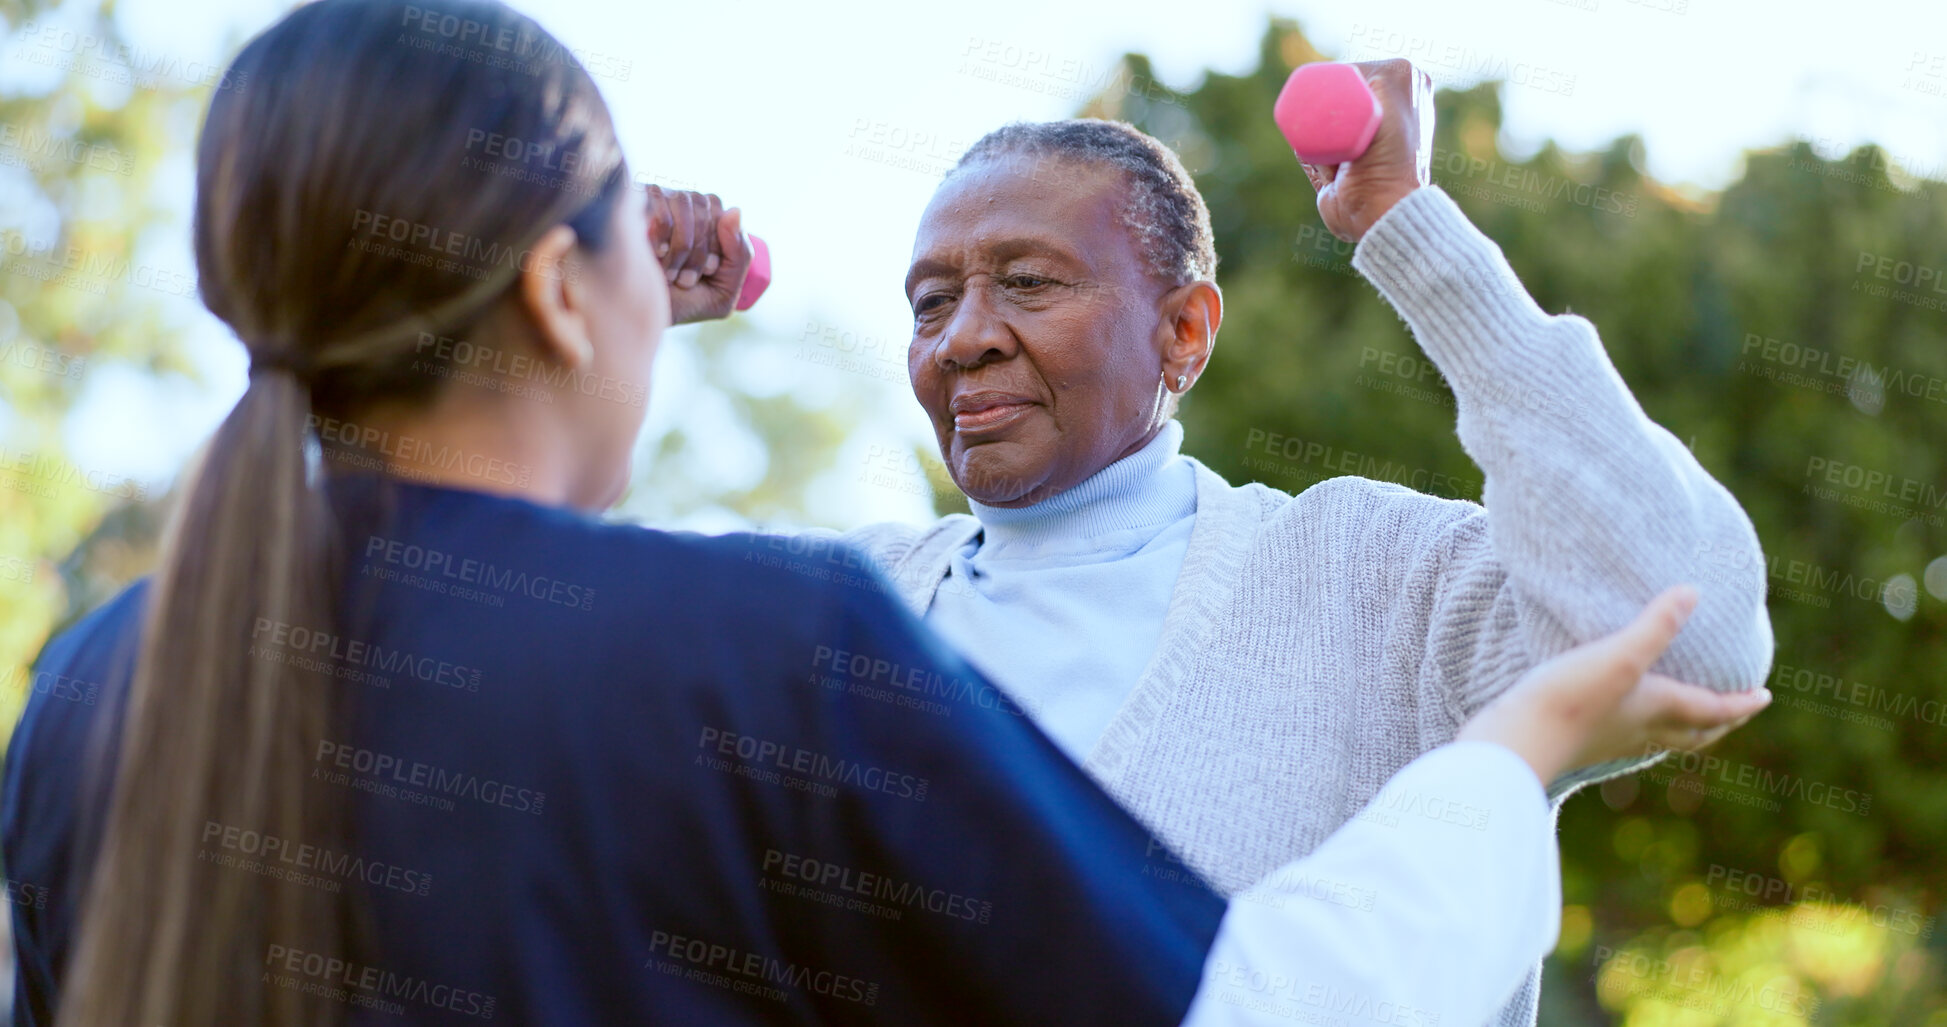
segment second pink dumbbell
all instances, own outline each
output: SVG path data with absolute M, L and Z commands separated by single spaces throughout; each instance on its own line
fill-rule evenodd
M 1345 63 L 1318 62 L 1301 66 L 1292 72 L 1275 102 L 1273 117 L 1301 162 L 1312 164 L 1334 164 L 1351 162 L 1361 156 L 1374 138 L 1382 117 L 1378 101 L 1357 69 Z
M 753 249 L 752 263 L 735 305 L 737 311 L 747 310 L 756 303 L 771 282 L 772 272 L 768 247 L 762 239 L 754 234 L 747 234 Z

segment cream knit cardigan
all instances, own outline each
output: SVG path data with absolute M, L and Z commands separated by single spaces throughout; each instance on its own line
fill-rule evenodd
M 1703 595 L 1690 623 L 1655 669 L 1723 692 L 1761 686 L 1773 653 L 1758 538 L 1737 502 L 1669 432 L 1649 421 L 1610 363 L 1590 322 L 1573 315 L 1548 316 L 1531 300 L 1500 252 L 1438 187 L 1423 187 L 1395 205 L 1358 244 L 1352 263 L 1392 303 L 1455 391 L 1460 442 L 1485 473 L 1483 506 L 1358 477 L 1330 478 L 1293 495 L 1256 483 L 1234 487 L 1198 462 L 1196 523 L 1153 659 L 1083 766 L 1116 798 L 1225 895 L 1317 847 L 1413 758 L 1449 740 L 1474 711 L 1548 656 L 1621 627 L 1661 588 L 1695 582 Z M 875 559 L 913 612 L 923 615 L 949 571 L 949 556 L 980 533 L 977 519 L 953 514 L 928 526 L 874 525 L 844 536 Z M 1535 1023 L 1539 966 L 1501 1014 L 1503 1025 Z M 1581 771 L 1550 787 L 1557 802 L 1577 786 L 1641 765 L 1621 763 Z

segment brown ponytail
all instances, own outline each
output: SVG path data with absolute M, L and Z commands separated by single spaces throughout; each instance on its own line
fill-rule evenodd
M 202 857 L 208 825 L 259 832 L 289 844 L 350 845 L 355 840 L 340 791 L 307 787 L 310 751 L 344 718 L 346 690 L 326 673 L 251 652 L 254 628 L 265 620 L 333 634 L 333 528 L 310 430 L 314 409 L 343 413 L 372 402 L 424 401 L 440 386 L 412 345 L 418 331 L 460 332 L 493 309 L 521 269 L 493 260 L 463 275 L 396 248 L 358 245 L 374 213 L 520 251 L 556 223 L 573 224 L 583 246 L 596 250 L 627 177 L 604 104 L 582 66 L 529 18 L 484 0 L 321 0 L 300 7 L 245 47 L 213 99 L 198 151 L 195 242 L 204 302 L 243 338 L 254 363 L 249 386 L 187 474 L 148 598 L 141 650 L 124 708 L 116 777 L 57 1015 L 63 1027 L 341 1022 L 346 1007 L 269 984 L 264 965 L 271 945 L 343 958 L 355 950 L 356 883 L 337 893 L 217 865 Z M 477 136 L 493 133 L 550 149 L 554 176 L 478 171 L 467 159 Z M 478 25 L 474 38 L 517 41 L 513 53 L 481 54 L 444 37 L 444 24 Z
M 331 893 L 219 868 L 197 858 L 204 822 L 243 827 L 284 839 L 342 838 L 341 811 L 318 803 L 293 772 L 306 742 L 324 736 L 334 709 L 330 682 L 317 673 L 248 655 L 251 626 L 259 616 L 285 623 L 323 626 L 326 516 L 318 493 L 307 484 L 303 438 L 310 400 L 293 375 L 258 374 L 199 459 L 167 535 L 164 564 L 155 579 L 121 747 L 121 770 L 108 813 L 102 855 L 88 902 L 60 1022 L 79 1024 L 310 1023 L 294 992 L 261 989 L 237 956 L 272 942 L 318 952 L 341 952 L 344 911 Z

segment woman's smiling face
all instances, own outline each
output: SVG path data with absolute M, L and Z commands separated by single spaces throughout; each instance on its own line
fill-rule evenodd
M 908 367 L 915 394 L 933 423 L 943 459 L 959 488 L 976 501 L 1003 508 L 1028 505 L 1064 491 L 1147 442 L 1163 422 L 1161 367 L 1171 332 L 1159 302 L 1170 289 L 1151 274 L 1124 219 L 1128 182 L 1124 172 L 1112 166 L 1009 154 L 963 167 L 940 186 L 921 221 L 905 289 L 915 317 Z

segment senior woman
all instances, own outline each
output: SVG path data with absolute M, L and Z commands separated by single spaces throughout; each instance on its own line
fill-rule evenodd
M 1368 153 L 1348 166 L 1307 167 L 1326 226 L 1357 245 L 1352 263 L 1394 306 L 1456 392 L 1459 440 L 1485 472 L 1484 507 L 1357 477 L 1331 478 L 1294 496 L 1260 484 L 1233 485 L 1181 451 L 1184 431 L 1171 415 L 1210 361 L 1223 312 L 1208 212 L 1186 171 L 1166 146 L 1125 124 L 1087 119 L 1007 126 L 978 141 L 940 184 L 920 223 L 905 287 L 914 317 L 908 372 L 946 464 L 974 511 L 922 526 L 876 525 L 846 535 L 888 573 L 906 604 L 954 644 L 1183 860 L 1227 894 L 1318 845 L 1376 794 L 1389 775 L 1443 742 L 1533 663 L 1615 629 L 1656 592 L 1682 580 L 1706 583 L 1690 626 L 1658 664 L 1662 672 L 1724 692 L 1759 688 L 1772 652 L 1757 538 L 1739 504 L 1631 397 L 1586 319 L 1541 311 L 1497 249 L 1429 179 L 1431 81 L 1403 60 L 1362 65 L 1385 111 Z M 1534 1023 L 1539 972 L 1501 1013 L 1501 1023 Z M 1554 780 L 1551 797 L 1642 762 L 1618 761 Z

